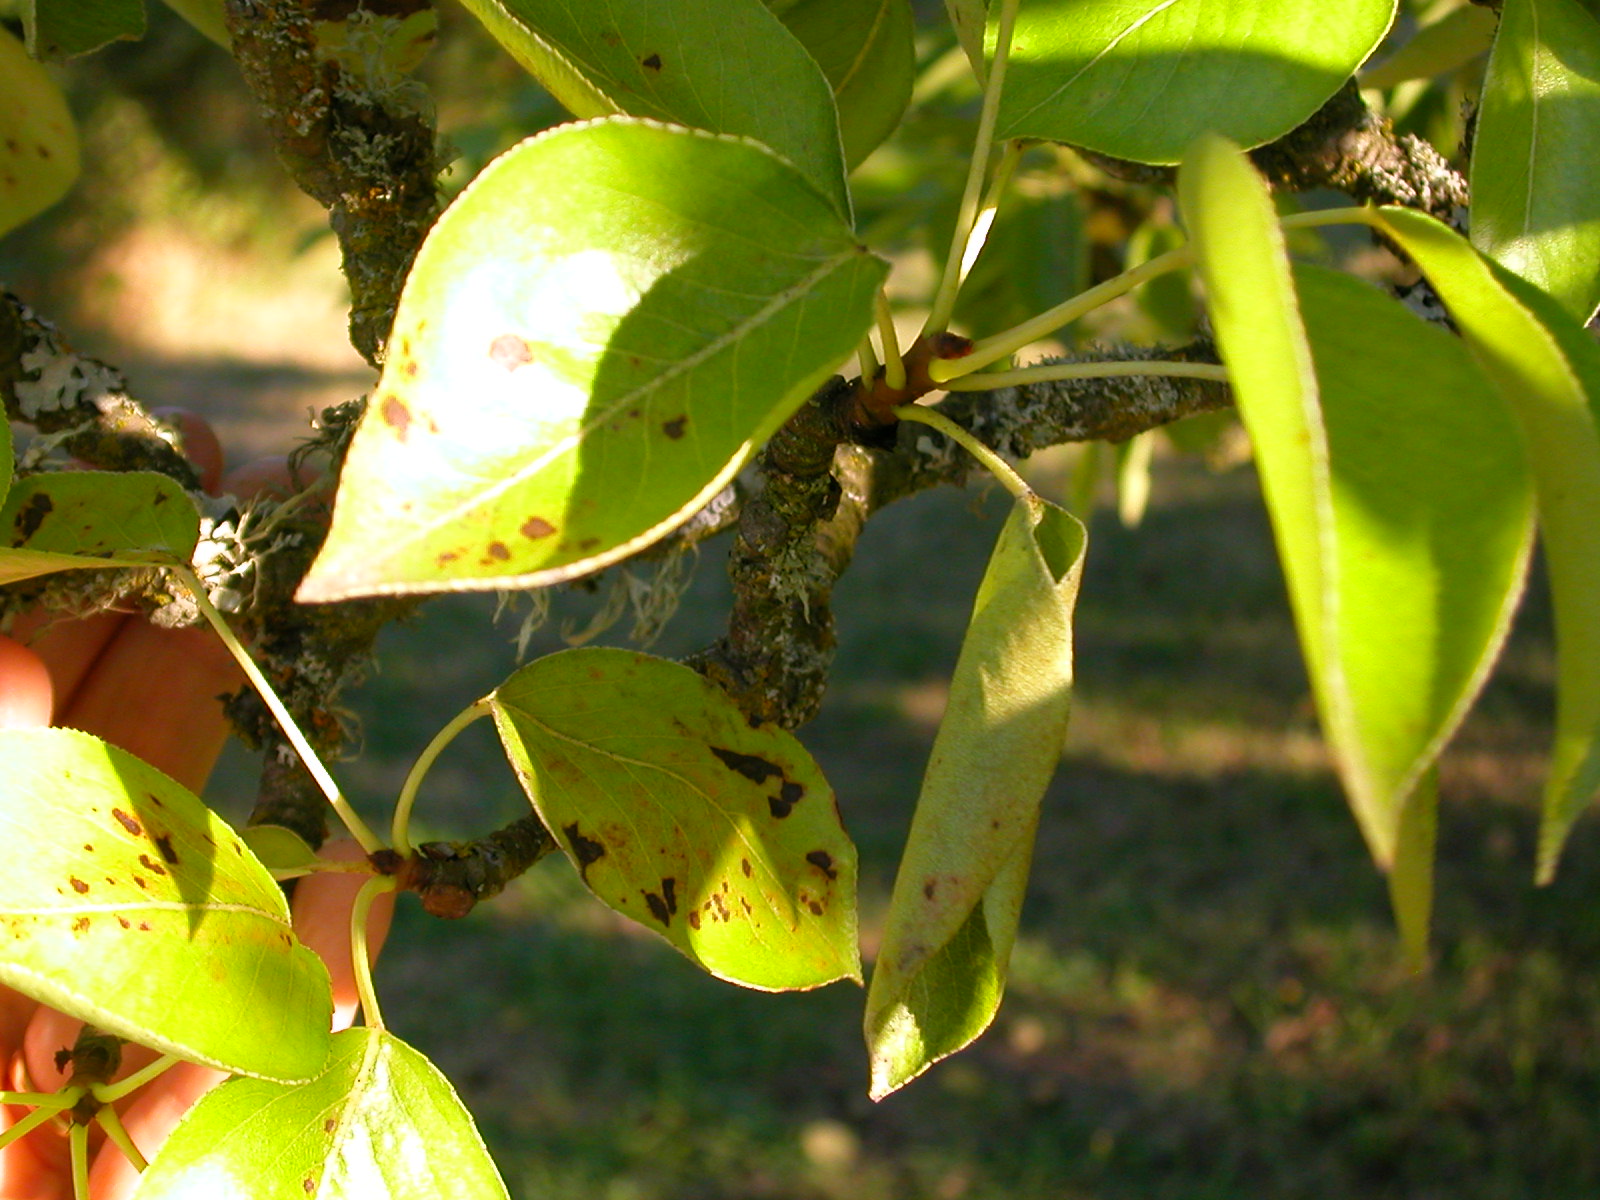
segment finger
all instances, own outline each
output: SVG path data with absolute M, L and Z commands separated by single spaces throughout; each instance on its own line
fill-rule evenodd
M 14 623 L 12 635 L 40 657 L 46 666 L 54 687 L 55 723 L 59 723 L 100 654 L 129 619 L 124 613 L 104 613 L 81 619 L 64 617 L 61 613 L 37 609 L 24 614 Z
M 128 622 L 98 657 L 60 723 L 94 733 L 157 767 L 194 792 L 204 785 L 229 733 L 217 698 L 240 687 L 244 676 L 218 638 L 208 629 L 163 630 L 138 620 Z
M 291 468 L 287 457 L 279 455 L 260 458 L 236 468 L 223 478 L 221 492 L 235 496 L 240 501 L 263 497 L 281 501 L 289 499 L 304 483 Z
M 321 957 L 329 970 L 333 988 L 335 1030 L 349 1028 L 359 1002 L 356 987 L 350 932 L 351 914 L 356 895 L 370 875 L 327 872 L 319 872 L 298 880 L 292 906 L 295 929 L 300 939 Z M 394 892 L 378 895 L 370 908 L 367 929 L 367 955 L 369 964 L 374 963 L 388 932 L 393 914 Z M 351 839 L 338 839 L 323 847 L 321 856 L 337 861 L 356 861 L 366 856 Z
M 228 1078 L 227 1072 L 187 1062 L 171 1067 L 156 1080 L 142 1088 L 119 1118 L 134 1143 L 147 1160 L 153 1159 L 174 1127 L 204 1094 Z M 140 1174 L 109 1138 L 96 1155 L 90 1174 L 90 1191 L 94 1200 L 124 1200 L 134 1195 Z
M 210 424 L 198 414 L 181 408 L 163 407 L 152 410 L 151 415 L 176 428 L 179 434 L 179 440 L 175 447 L 196 469 L 203 491 L 216 494 L 223 471 L 224 455 L 221 444 Z
M 35 652 L 9 637 L 0 636 L 0 728 L 25 728 L 49 725 L 54 708 L 53 689 L 49 671 L 44 662 Z

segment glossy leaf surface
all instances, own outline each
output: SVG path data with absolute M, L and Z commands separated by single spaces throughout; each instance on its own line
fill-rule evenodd
M 1308 117 L 1339 88 L 1380 42 L 1394 15 L 1392 0 L 1053 0 L 1029 0 L 1018 13 L 997 128 L 998 137 L 1041 137 L 1147 163 L 1176 163 L 1195 137 L 1212 130 L 1250 148 L 1283 135 Z
M 0 581 L 8 583 L 61 570 L 190 561 L 198 536 L 199 519 L 196 507 L 178 483 L 159 473 L 74 471 L 30 476 L 15 483 L 0 510 Z
M 1463 239 L 1438 222 L 1403 208 L 1379 209 L 1383 227 L 1426 273 L 1450 311 L 1479 364 L 1500 389 L 1518 422 L 1534 479 L 1542 539 L 1554 610 L 1557 644 L 1556 742 L 1544 799 L 1538 870 L 1541 881 L 1550 879 L 1572 823 L 1600 786 L 1600 604 L 1600 521 L 1600 438 L 1591 388 L 1600 387 L 1600 353 L 1569 314 L 1529 293 L 1515 294 L 1513 280 L 1501 278 Z
M 998 1009 L 1028 876 L 1040 802 L 1057 762 L 1067 728 L 1072 682 L 1072 616 L 1082 569 L 1086 533 L 1067 512 L 1031 496 L 1017 502 L 998 540 L 977 596 L 901 862 L 868 997 L 865 1024 L 874 1099 L 887 1095 L 984 1032 Z
M 60 60 L 92 52 L 115 40 L 136 40 L 144 36 L 146 25 L 144 0 L 28 0 L 23 6 L 24 23 L 28 36 L 28 48 L 35 57 L 45 60 Z
M 908 0 L 768 0 L 768 5 L 819 64 L 834 93 L 846 167 L 855 167 L 895 129 L 909 102 L 915 68 L 913 15 Z
M 383 1029 L 353 1028 L 335 1035 L 325 1069 L 312 1081 L 295 1087 L 248 1079 L 232 1079 L 207 1094 L 174 1131 L 140 1181 L 137 1200 L 257 1200 L 264 1197 L 292 1197 L 310 1200 L 432 1200 L 444 1196 L 468 1200 L 504 1200 L 509 1195 L 469 1115 L 448 1081 L 423 1055 Z
M 332 1009 L 328 975 L 319 958 L 295 938 L 282 892 L 233 831 L 184 788 L 140 760 L 87 734 L 65 729 L 0 730 L 0 840 L 29 848 L 0 873 L 0 982 L 112 1033 L 186 1059 L 249 1075 L 290 1081 L 307 1079 L 323 1068 Z
M 44 69 L 29 57 L 21 42 L 0 27 L 0 236 L 18 226 L 61 198 L 79 174 L 79 147 L 76 128 L 63 94 Z
M 564 0 L 464 0 L 464 4 L 496 39 L 567 108 L 580 118 L 624 114 L 753 138 L 793 163 L 847 217 L 850 209 L 840 135 L 832 88 L 814 59 L 761 0 L 612 0 L 604 5 L 569 4 Z
M 1556 297 L 1575 318 L 1585 323 L 1600 304 L 1600 190 L 1595 187 L 1595 147 L 1600 144 L 1600 23 L 1575 0 L 1506 0 L 1485 78 L 1473 144 L 1471 228 L 1474 246 Z
M 873 297 L 886 269 L 859 244 L 825 199 L 771 152 L 745 141 L 622 118 L 558 129 L 522 144 L 490 165 L 435 225 L 419 255 L 402 296 L 385 371 L 347 458 L 329 539 L 299 595 L 309 601 L 372 593 L 543 585 L 584 574 L 641 549 L 691 516 L 854 348 L 872 320 Z
M 986 81 L 987 73 L 985 30 L 989 0 L 945 0 L 945 8 L 963 50 L 980 85 Z
M 572 859 L 589 889 L 608 905 L 650 929 L 717 977 L 764 990 L 811 988 L 842 978 L 860 979 L 855 910 L 856 854 L 840 823 L 833 793 L 814 761 L 793 735 L 771 726 L 754 728 L 723 692 L 687 667 L 635 652 L 586 647 L 551 655 L 518 671 L 491 696 L 494 718 L 509 759 L 542 820 Z
M 1207 138 L 1187 156 L 1179 183 L 1186 218 L 1196 243 L 1219 343 L 1256 456 L 1325 733 L 1370 849 L 1386 870 L 1394 864 L 1409 796 L 1466 713 L 1501 645 L 1521 586 L 1531 539 L 1531 495 L 1516 428 L 1498 395 L 1459 342 L 1352 277 L 1305 265 L 1290 274 L 1265 188 L 1236 148 Z M 1404 359 L 1403 375 L 1385 368 Z

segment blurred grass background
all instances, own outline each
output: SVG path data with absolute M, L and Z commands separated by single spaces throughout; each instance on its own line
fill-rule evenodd
M 1009 991 L 995 1027 L 974 1047 L 877 1106 L 867 1100 L 859 991 L 845 984 L 798 996 L 751 994 L 704 977 L 662 943 L 591 901 L 565 862 L 549 860 L 464 922 L 440 923 L 404 902 L 378 977 L 396 1032 L 434 1058 L 464 1095 L 518 1200 L 1074 1200 L 1592 1197 L 1600 1191 L 1599 835 L 1584 821 L 1554 887 L 1530 885 L 1537 798 L 1550 731 L 1552 648 L 1548 607 L 1533 587 L 1502 665 L 1444 764 L 1434 968 L 1420 979 L 1403 971 L 1385 897 L 1321 750 L 1263 511 L 1248 466 L 1217 473 L 1164 447 L 1156 457 L 1151 505 L 1137 531 L 1097 510 L 1078 619 L 1078 689 L 1069 743 L 1049 794 Z M 86 176 L 64 205 L 0 242 L 0 277 L 67 328 L 79 345 L 123 366 L 147 403 L 188 405 L 212 418 L 237 458 L 284 451 L 305 430 L 307 410 L 364 392 L 372 378 L 345 343 L 342 286 L 320 213 L 281 179 L 227 58 L 156 7 L 151 38 L 76 63 L 67 75 L 86 136 Z M 862 857 L 862 927 L 869 957 L 973 592 L 1006 504 L 995 488 L 915 497 L 875 519 L 837 595 L 841 645 L 826 710 L 801 736 L 829 774 Z M 453 597 L 384 636 L 379 669 L 350 702 L 362 730 L 360 757 L 339 765 L 345 785 L 381 820 L 411 760 L 440 725 L 515 668 L 515 616 L 494 624 L 492 597 Z M 860 177 L 861 225 L 876 247 L 894 250 L 906 295 L 930 275 L 924 224 L 939 226 L 968 136 L 958 87 L 909 125 Z M 560 114 L 452 8 L 431 66 L 460 186 L 490 155 Z M 423 836 L 471 836 L 524 811 L 489 729 L 480 723 L 449 750 L 422 793 Z M 1148 196 L 1103 183 L 1072 219 L 1074 272 L 1104 275 Z M 715 637 L 727 612 L 720 543 L 709 544 L 656 653 L 682 654 Z M 545 653 L 592 617 L 598 597 L 565 590 L 529 652 Z M 1060 450 L 1029 465 L 1039 488 L 1058 499 L 1084 490 L 1082 454 Z M 237 751 L 218 777 L 215 802 L 236 812 L 255 765 Z M 1140 332 L 1140 313 L 1123 308 L 1098 333 Z

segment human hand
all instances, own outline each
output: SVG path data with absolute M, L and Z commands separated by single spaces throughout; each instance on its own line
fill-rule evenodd
M 48 614 L 31 614 L 14 629 L 18 639 L 0 637 L 0 727 L 66 726 L 90 732 L 144 759 L 196 793 L 203 787 L 229 734 L 217 697 L 240 686 L 244 676 L 218 638 L 206 629 L 162 630 L 138 616 L 113 614 L 52 622 Z M 291 908 L 297 933 L 327 963 L 333 983 L 336 1030 L 350 1025 L 357 1005 L 349 932 L 351 906 L 365 875 L 325 872 L 299 880 Z M 51 1091 L 67 1082 L 54 1062 L 57 1051 L 73 1046 L 82 1022 L 0 986 L 0 1090 Z M 137 1147 L 149 1159 L 189 1107 L 227 1074 L 191 1063 L 180 1063 L 118 1105 L 119 1116 Z M 0 1150 L 0 1197 L 4 1200 L 62 1200 L 73 1195 L 66 1131 L 52 1121 Z M 138 1174 L 114 1145 L 94 1149 L 89 1187 L 93 1200 L 125 1200 L 135 1189 Z M 191 452 L 205 480 L 214 487 L 221 465 L 215 439 L 195 438 Z M 369 955 L 374 958 L 388 928 L 393 898 L 385 895 L 374 906 L 369 928 Z M 118 1079 L 154 1060 L 155 1052 L 129 1044 Z M 253 463 L 228 482 L 270 487 L 273 472 Z M 328 857 L 354 859 L 362 856 L 352 841 L 325 848 Z M 9 1127 L 25 1110 L 0 1107 L 0 1130 Z

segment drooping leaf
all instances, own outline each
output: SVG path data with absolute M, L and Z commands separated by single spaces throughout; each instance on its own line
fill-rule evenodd
M 264 1197 L 303 1197 L 307 1200 L 435 1200 L 438 1196 L 471 1200 L 504 1200 L 509 1195 L 468 1113 L 448 1081 L 427 1058 L 384 1029 L 354 1028 L 335 1034 L 325 1068 L 311 1082 L 292 1086 L 251 1079 L 232 1079 L 207 1094 L 178 1125 L 140 1180 L 136 1200 L 257 1200 Z
M 517 671 L 491 697 L 493 715 L 508 757 L 545 826 L 555 835 L 599 899 L 650 929 L 717 977 L 763 990 L 809 989 L 842 978 L 860 979 L 855 906 L 856 854 L 841 825 L 833 793 L 812 758 L 791 734 L 771 726 L 753 728 L 724 692 L 687 667 L 638 653 L 606 648 L 581 648 L 545 657 Z
M 9 583 L 62 570 L 188 562 L 197 543 L 199 519 L 195 505 L 178 483 L 159 473 L 74 471 L 30 476 L 15 483 L 0 509 L 0 583 Z
M 760 0 L 612 0 L 604 5 L 569 4 L 564 0 L 462 0 L 491 35 L 578 118 L 625 114 L 753 138 L 794 164 L 847 220 L 850 208 L 838 121 L 830 85 L 811 55 Z
M 1438 222 L 1407 209 L 1380 208 L 1382 227 L 1428 275 L 1481 367 L 1500 390 L 1518 422 L 1533 476 L 1555 620 L 1557 645 L 1556 739 L 1540 834 L 1538 876 L 1542 883 L 1551 879 L 1571 824 L 1600 787 L 1600 604 L 1600 521 L 1600 430 L 1595 409 L 1600 387 L 1600 353 L 1570 314 L 1507 275 L 1502 277 L 1460 237 Z
M 1491 48 L 1497 25 L 1496 13 L 1487 8 L 1465 3 L 1418 30 L 1405 44 L 1375 67 L 1363 71 L 1360 77 L 1361 87 L 1383 89 L 1416 79 L 1430 79 L 1461 67 Z
M 623 117 L 558 129 L 522 144 L 491 164 L 439 220 L 423 245 L 402 296 L 384 374 L 348 454 L 328 541 L 299 594 L 304 601 L 391 592 L 544 585 L 587 573 L 641 549 L 693 515 L 854 348 L 872 320 L 872 300 L 886 267 L 858 244 L 829 204 L 787 164 L 753 143 Z
M 328 974 L 319 958 L 295 938 L 282 892 L 233 831 L 184 788 L 142 761 L 87 734 L 65 729 L 0 730 L 0 841 L 27 851 L 13 854 L 0 878 L 1 983 L 112 1033 L 183 1058 L 248 1075 L 291 1081 L 308 1079 L 323 1068 L 332 1008 Z
M 895 129 L 909 102 L 915 69 L 913 13 L 907 0 L 764 0 L 819 64 L 833 91 L 847 169 L 856 166 Z
M 1086 545 L 1083 527 L 1067 512 L 1031 496 L 1017 502 L 997 542 L 979 590 L 899 870 L 869 991 L 864 1026 L 871 1062 L 871 1095 L 879 1099 L 974 1040 L 991 1022 L 1000 1002 L 1027 881 L 1041 798 L 1057 763 L 1067 726 L 1072 678 L 1072 618 Z
M 146 25 L 144 0 L 26 0 L 23 17 L 30 53 L 41 60 L 60 61 L 94 51 L 115 40 L 136 40 L 144 36 Z
M 1475 247 L 1556 297 L 1575 318 L 1585 323 L 1600 304 L 1600 192 L 1594 185 L 1594 147 L 1600 143 L 1600 23 L 1575 0 L 1506 0 L 1485 78 L 1474 138 L 1471 174 L 1471 234 Z
M 44 69 L 29 57 L 21 42 L 0 27 L 0 235 L 16 227 L 59 200 L 79 174 L 79 147 L 75 124 L 62 93 Z
M 1030 0 L 1018 13 L 996 136 L 1046 138 L 1141 162 L 1174 164 L 1197 135 L 1212 130 L 1250 148 L 1281 136 L 1306 119 L 1332 95 L 1378 45 L 1393 19 L 1393 0 L 1055 0 Z
M 1290 272 L 1265 187 L 1236 148 L 1211 137 L 1193 147 L 1180 173 L 1180 190 L 1223 359 L 1228 365 L 1241 415 L 1250 433 L 1323 726 L 1360 825 L 1377 862 L 1390 870 L 1403 835 L 1409 797 L 1461 721 L 1501 646 L 1525 573 L 1531 538 L 1531 491 L 1514 424 L 1495 390 L 1458 341 L 1351 277 L 1307 265 Z

